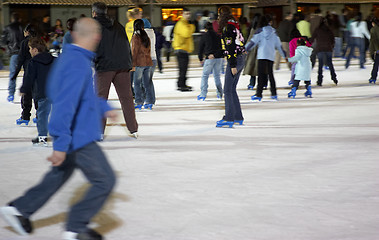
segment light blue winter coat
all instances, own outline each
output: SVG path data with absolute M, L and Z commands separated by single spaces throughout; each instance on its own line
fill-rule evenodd
M 313 50 L 312 48 L 305 46 L 298 46 L 295 51 L 295 56 L 291 58 L 288 59 L 289 62 L 296 62 L 295 71 L 295 80 L 302 80 L 307 81 L 311 80 L 312 63 L 311 62 L 310 57 Z
M 281 45 L 280 39 L 276 33 L 276 31 L 273 27 L 269 26 L 266 26 L 262 28 L 257 30 L 254 35 L 246 45 L 245 46 L 246 51 L 250 51 L 254 46 L 258 45 L 258 48 L 257 59 L 266 59 L 272 61 L 276 60 L 275 59 L 275 50 L 278 50 L 281 55 L 282 55 L 285 59 L 286 55 Z

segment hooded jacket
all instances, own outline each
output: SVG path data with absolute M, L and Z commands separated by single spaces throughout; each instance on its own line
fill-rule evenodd
M 124 28 L 120 23 L 116 21 L 112 21 L 105 15 L 99 15 L 94 18 L 101 24 L 102 28 L 102 38 L 96 51 L 95 66 L 96 71 L 100 72 L 115 71 L 125 70 L 128 71 L 132 69 L 132 61 L 130 45 Z
M 278 50 L 282 57 L 286 58 L 286 54 L 282 48 L 282 46 L 279 38 L 276 33 L 275 29 L 270 26 L 266 26 L 262 28 L 261 28 L 256 31 L 254 35 L 246 45 L 246 50 L 250 51 L 254 46 L 258 45 L 258 50 L 257 59 L 266 59 L 272 61 L 274 61 L 275 57 L 275 50 Z
M 19 53 L 21 41 L 24 39 L 23 30 L 20 22 L 12 22 L 11 24 L 7 25 L 4 29 L 2 36 L 2 40 L 3 44 L 7 45 L 8 55 L 14 55 Z
M 295 51 L 295 56 L 293 57 L 288 59 L 289 62 L 295 62 L 297 63 L 295 67 L 295 80 L 299 80 L 310 81 L 311 79 L 312 64 L 310 59 L 313 49 L 309 47 L 305 46 L 298 46 Z
M 194 50 L 194 46 L 192 34 L 195 32 L 195 26 L 182 17 L 176 24 L 173 31 L 174 31 L 174 37 L 173 41 L 172 46 L 175 50 L 181 50 L 190 53 Z
M 33 99 L 37 100 L 46 98 L 45 90 L 47 83 L 47 78 L 51 67 L 54 60 L 54 57 L 50 53 L 46 52 L 41 52 L 32 58 L 29 63 L 25 74 L 23 80 L 23 84 L 20 90 L 21 93 L 25 93 L 32 92 Z
M 224 54 L 227 58 L 227 60 L 231 68 L 235 68 L 237 65 L 237 56 L 238 56 L 245 52 L 244 43 L 244 39 L 242 34 L 239 30 L 239 25 L 234 19 L 230 19 L 222 30 L 222 46 L 224 50 Z
M 371 30 L 371 36 L 370 40 L 369 49 L 370 55 L 372 55 L 377 52 L 379 51 L 379 26 L 375 25 Z
M 92 66 L 92 60 L 96 54 L 92 52 L 75 45 L 69 44 L 63 45 L 63 52 L 55 62 L 48 79 L 47 93 L 52 105 L 49 124 L 49 133 L 54 138 L 53 149 L 55 150 L 69 153 L 83 147 L 88 144 L 100 139 L 102 120 L 106 111 L 111 109 L 104 99 L 98 98 L 96 94 L 97 91 L 94 85 Z
M 333 33 L 330 29 L 330 28 L 325 25 L 321 25 L 320 27 L 315 30 L 311 39 L 312 43 L 315 39 L 317 43 L 315 49 L 316 52 L 333 52 L 334 45 L 335 43 L 335 39 Z

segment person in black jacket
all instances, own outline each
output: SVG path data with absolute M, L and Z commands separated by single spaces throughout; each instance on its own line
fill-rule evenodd
M 130 76 L 129 72 L 132 68 L 132 62 L 130 46 L 124 27 L 119 22 L 110 20 L 107 15 L 107 7 L 105 3 L 101 2 L 97 2 L 92 5 L 92 17 L 99 22 L 102 27 L 102 38 L 96 52 L 97 55 L 95 60 L 96 78 L 99 96 L 107 100 L 108 99 L 111 83 L 113 83 L 119 98 L 127 128 L 130 132 L 132 137 L 137 137 L 138 125 L 136 120 Z M 106 120 L 104 117 L 103 122 L 103 133 L 106 125 Z
M 203 71 L 201 83 L 201 93 L 197 97 L 198 100 L 204 101 L 207 95 L 208 85 L 208 81 L 209 75 L 213 72 L 215 83 L 217 90 L 217 98 L 222 100 L 223 91 L 221 82 L 220 78 L 222 62 L 223 55 L 220 36 L 214 31 L 212 23 L 208 22 L 204 24 L 205 29 L 205 33 L 201 38 L 200 42 L 199 47 L 198 57 L 203 66 Z M 205 61 L 203 58 L 205 54 Z
M 37 121 L 38 137 L 32 140 L 33 144 L 46 144 L 47 140 L 48 126 L 48 117 L 51 109 L 51 105 L 45 94 L 45 90 L 47 83 L 47 79 L 49 71 L 54 59 L 51 54 L 47 52 L 46 44 L 43 39 L 38 37 L 34 37 L 29 40 L 28 44 L 32 58 L 29 63 L 23 80 L 23 84 L 20 90 L 21 95 L 31 92 L 35 102 L 38 102 L 37 117 Z
M 16 81 L 18 75 L 22 67 L 23 67 L 25 73 L 26 73 L 28 64 L 31 58 L 32 58 L 30 54 L 29 49 L 28 42 L 31 37 L 36 37 L 37 32 L 34 26 L 29 24 L 24 28 L 24 33 L 25 39 L 21 43 L 20 50 L 18 56 L 16 69 L 12 77 L 10 78 Z M 30 120 L 32 105 L 32 92 L 25 92 L 21 98 L 21 106 L 22 110 L 21 117 L 15 121 L 17 125 L 23 124 L 28 125 Z M 37 109 L 37 102 L 35 102 L 35 109 Z M 36 118 L 32 120 L 36 123 Z
M 16 87 L 16 80 L 12 78 L 16 69 L 17 60 L 21 42 L 24 38 L 23 33 L 23 29 L 19 21 L 20 17 L 18 13 L 13 13 L 11 18 L 13 22 L 5 27 L 2 36 L 2 43 L 6 45 L 10 59 L 9 72 L 10 70 L 9 81 L 9 86 L 8 88 L 9 94 L 7 99 L 9 103 L 14 101 L 14 95 Z
M 282 47 L 285 52 L 286 52 L 287 56 L 289 55 L 289 49 L 290 35 L 293 29 L 296 27 L 292 20 L 293 19 L 293 15 L 291 12 L 287 12 L 285 18 L 282 22 L 281 21 L 277 30 L 278 35 L 281 41 Z M 279 71 L 280 67 L 281 55 L 277 52 L 276 53 L 275 64 L 274 68 Z M 287 62 L 288 67 L 291 71 L 291 63 Z

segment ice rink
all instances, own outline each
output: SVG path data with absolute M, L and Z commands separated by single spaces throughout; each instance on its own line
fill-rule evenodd
M 369 59 L 365 69 L 359 69 L 358 60 L 354 59 L 349 69 L 345 70 L 343 60 L 335 59 L 338 87 L 331 81 L 329 71 L 324 70 L 324 87 L 314 86 L 317 79 L 317 64 L 312 74 L 313 98 L 304 98 L 305 87 L 298 90 L 296 99 L 288 99 L 290 73 L 283 62 L 279 71 L 275 71 L 279 101 L 271 101 L 269 90 L 264 91 L 263 101 L 259 103 L 249 101 L 255 91 L 247 90 L 249 76 L 241 76 L 238 89 L 245 121 L 243 126 L 237 126 L 231 129 L 215 128 L 216 121 L 221 119 L 224 112 L 223 101 L 217 101 L 213 77 L 209 78 L 209 93 L 205 102 L 196 101 L 196 97 L 200 92 L 201 68 L 196 58 L 192 58 L 187 84 L 194 87 L 195 92 L 176 92 L 177 70 L 174 57 L 168 64 L 162 57 L 165 69 L 162 74 L 155 72 L 154 81 L 157 99 L 156 105 L 152 111 L 144 110 L 137 112 L 140 138 L 135 139 L 128 136 L 115 91 L 111 90 L 110 103 L 119 110 L 119 122 L 109 125 L 106 130 L 105 141 L 100 143 L 117 174 L 118 182 L 111 197 L 103 209 L 93 220 L 91 226 L 104 235 L 106 240 L 378 240 L 379 234 L 379 81 L 376 85 L 368 84 L 372 63 Z M 40 180 L 50 166 L 46 159 L 53 148 L 33 147 L 30 140 L 38 134 L 35 126 L 21 127 L 14 123 L 20 115 L 20 98 L 17 94 L 15 104 L 6 103 L 9 72 L 0 70 L 0 205 L 4 205 Z M 88 186 L 79 170 L 60 191 L 42 208 L 32 218 L 35 229 L 31 237 L 20 237 L 0 218 L 0 240 L 51 240 L 60 239 L 67 210 L 81 196 Z M 17 83 L 18 88 L 22 80 L 20 76 Z

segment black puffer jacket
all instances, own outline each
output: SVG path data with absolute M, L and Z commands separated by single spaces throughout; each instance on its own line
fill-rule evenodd
M 7 25 L 4 29 L 2 36 L 2 43 L 6 45 L 7 45 L 8 53 L 10 55 L 14 55 L 19 53 L 21 41 L 24 39 L 23 30 L 21 23 L 17 22 L 12 22 L 11 24 Z
M 38 54 L 30 60 L 27 69 L 26 73 L 24 75 L 22 88 L 21 86 L 20 91 L 22 93 L 32 92 L 33 99 L 38 100 L 46 97 L 45 90 L 47 83 L 47 78 L 51 67 L 54 60 L 54 58 L 49 52 L 43 52 Z
M 206 59 L 207 59 L 210 54 L 213 54 L 215 58 L 222 58 L 223 54 L 221 42 L 221 37 L 215 32 L 211 30 L 203 34 L 200 41 L 199 47 L 199 51 L 198 56 L 200 61 L 204 60 L 203 59 L 204 54 Z
M 95 17 L 102 27 L 102 38 L 97 49 L 96 54 L 95 65 L 96 71 L 101 72 L 113 71 L 126 70 L 132 70 L 132 60 L 130 47 L 124 27 L 120 23 L 116 21 L 112 21 L 105 15 L 101 15 Z

